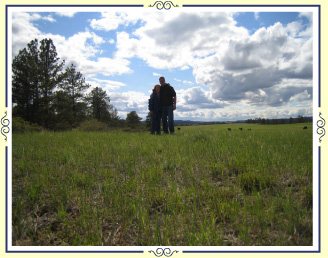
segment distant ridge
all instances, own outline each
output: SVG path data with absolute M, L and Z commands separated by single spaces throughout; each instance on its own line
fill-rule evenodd
M 251 122 L 249 121 L 253 119 L 247 119 L 249 120 L 245 120 L 225 121 L 203 121 L 183 120 L 174 120 L 174 124 L 177 126 L 190 125 L 202 125 L 219 124 L 238 123 L 249 123 Z M 267 124 L 289 124 L 290 122 L 290 118 L 267 119 L 262 118 L 266 121 L 267 121 Z M 303 121 L 301 122 L 311 122 L 313 121 L 313 117 L 302 117 Z M 255 119 L 254 119 L 252 123 L 259 123 L 259 120 Z M 299 123 L 295 120 L 297 120 L 297 118 L 292 118 L 293 122 L 294 123 Z

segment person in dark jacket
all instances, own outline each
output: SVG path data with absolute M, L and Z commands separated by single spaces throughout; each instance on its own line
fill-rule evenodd
M 160 85 L 158 84 L 157 83 L 154 87 L 153 92 L 150 97 L 149 102 L 149 109 L 151 116 L 151 134 L 155 134 L 155 131 L 159 136 L 160 132 L 161 114 L 160 94 Z
M 173 111 L 176 110 L 176 93 L 174 89 L 170 84 L 165 82 L 165 78 L 160 76 L 159 81 L 161 85 L 160 90 L 160 101 L 162 108 L 162 117 L 163 129 L 164 133 L 169 133 L 168 130 L 169 128 L 170 134 L 174 134 L 175 131 L 174 126 L 174 120 Z

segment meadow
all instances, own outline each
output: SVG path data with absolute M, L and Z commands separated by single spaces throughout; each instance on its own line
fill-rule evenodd
M 29 245 L 74 246 L 84 245 L 101 246 L 236 246 L 303 246 L 312 245 L 312 177 L 313 173 L 312 140 L 312 124 L 281 125 L 229 124 L 183 127 L 173 135 L 151 135 L 147 132 L 124 132 L 120 131 L 100 132 L 41 132 L 13 134 L 12 156 L 12 244 L 19 246 Z

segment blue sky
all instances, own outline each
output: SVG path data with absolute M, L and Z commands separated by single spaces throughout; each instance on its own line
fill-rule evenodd
M 273 118 L 302 116 L 311 116 L 313 103 L 313 31 L 312 24 L 313 14 L 306 9 L 301 12 L 272 12 L 254 8 L 254 12 L 241 12 L 211 8 L 211 12 L 186 9 L 163 11 L 145 8 L 123 8 L 119 9 L 105 8 L 98 10 L 51 9 L 42 12 L 35 9 L 26 8 L 11 11 L 12 29 L 12 57 L 34 39 L 50 38 L 54 41 L 58 55 L 68 65 L 74 63 L 79 71 L 84 75 L 91 88 L 98 86 L 106 91 L 121 118 L 125 118 L 127 113 L 134 110 L 144 119 L 147 114 L 147 102 L 152 89 L 161 74 L 177 91 L 177 108 L 174 119 L 205 121 L 231 121 L 258 117 Z

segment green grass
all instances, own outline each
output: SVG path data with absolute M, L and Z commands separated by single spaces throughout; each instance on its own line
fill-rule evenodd
M 304 124 L 267 126 L 259 125 L 231 124 L 184 127 L 174 135 L 151 135 L 145 132 L 132 133 L 126 132 L 91 132 L 29 133 L 13 135 L 13 157 L 12 177 L 13 181 L 12 212 L 13 245 L 91 245 L 174 246 L 205 245 L 220 246 L 261 245 L 265 246 L 296 245 L 312 245 L 312 124 L 307 124 L 309 130 L 303 130 Z

